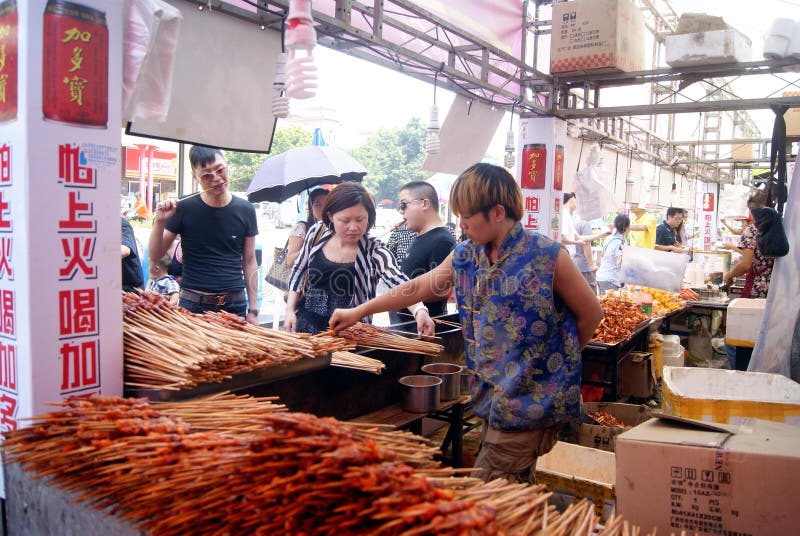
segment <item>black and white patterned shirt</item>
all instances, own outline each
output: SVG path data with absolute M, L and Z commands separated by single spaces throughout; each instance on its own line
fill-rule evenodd
M 388 239 L 386 247 L 393 255 L 398 266 L 402 265 L 413 242 L 417 235 L 407 227 L 405 223 L 400 223 L 391 233 Z
M 355 264 L 355 290 L 350 307 L 355 307 L 375 297 L 378 281 L 383 280 L 388 287 L 392 288 L 408 280 L 407 276 L 401 271 L 393 256 L 383 244 L 378 240 L 369 236 L 365 233 L 359 240 Z M 289 284 L 289 290 L 300 293 L 303 289 L 303 283 L 312 257 L 318 253 L 334 234 L 320 222 L 311 227 L 305 237 L 302 247 L 292 268 Z M 371 317 L 366 317 L 363 321 L 371 323 Z

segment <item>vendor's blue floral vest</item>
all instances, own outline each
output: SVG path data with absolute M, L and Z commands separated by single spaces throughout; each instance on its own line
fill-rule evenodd
M 456 295 L 465 338 L 466 365 L 475 373 L 469 382 L 475 413 L 493 428 L 506 431 L 527 430 L 564 423 L 579 415 L 581 370 L 581 358 L 575 317 L 553 294 L 553 275 L 561 245 L 543 236 L 526 230 L 517 222 L 498 250 L 497 263 L 490 265 L 483 246 L 475 246 L 470 240 L 459 244 L 454 252 L 453 265 L 456 276 Z

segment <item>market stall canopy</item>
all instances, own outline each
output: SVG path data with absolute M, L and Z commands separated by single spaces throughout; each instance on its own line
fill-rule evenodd
M 335 184 L 347 181 L 360 182 L 368 171 L 364 166 L 344 151 L 328 146 L 310 146 L 291 149 L 269 158 L 260 165 L 247 189 L 248 199 L 252 202 L 268 201 L 281 202 L 305 190 L 325 184 Z

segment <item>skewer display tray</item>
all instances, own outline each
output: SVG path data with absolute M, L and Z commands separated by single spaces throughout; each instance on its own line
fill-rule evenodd
M 278 381 L 320 370 L 327 369 L 331 363 L 332 355 L 329 353 L 324 356 L 312 358 L 305 357 L 284 365 L 275 365 L 245 373 L 237 374 L 226 380 L 219 382 L 210 382 L 199 384 L 195 387 L 177 390 L 140 388 L 125 388 L 125 396 L 148 399 L 152 401 L 167 402 L 185 400 L 215 394 L 226 391 L 235 392 L 249 389 L 256 386 Z

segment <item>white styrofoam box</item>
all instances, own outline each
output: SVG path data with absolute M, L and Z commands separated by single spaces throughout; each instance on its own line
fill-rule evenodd
M 681 346 L 680 341 L 680 336 L 672 334 L 668 334 L 663 336 L 663 350 L 666 352 L 674 352 Z
M 669 351 L 670 352 L 664 351 L 663 354 L 663 366 L 676 367 L 683 367 L 685 364 L 685 351 L 683 347 L 679 345 L 677 349 Z
M 757 334 L 760 327 L 762 318 L 764 314 L 766 299 L 746 299 L 741 298 L 732 300 L 729 304 L 727 309 L 726 328 L 726 344 L 734 346 L 747 347 L 754 347 Z
M 666 63 L 672 67 L 719 64 L 751 61 L 751 42 L 746 36 L 733 29 L 686 34 L 672 35 L 665 37 L 665 50 Z
M 662 387 L 662 408 L 665 413 L 690 419 L 731 424 L 740 424 L 747 418 L 765 419 L 800 427 L 800 384 L 780 374 L 692 367 L 664 367 Z
M 794 19 L 782 18 L 775 18 L 772 23 L 769 30 L 765 36 L 763 51 L 763 56 L 767 59 L 779 59 L 783 58 L 787 55 L 790 42 L 794 33 L 795 23 Z
M 800 20 L 795 22 L 795 27 L 785 55 L 800 59 Z

